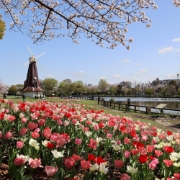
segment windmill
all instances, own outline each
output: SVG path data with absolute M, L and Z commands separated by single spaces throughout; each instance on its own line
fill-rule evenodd
M 43 90 L 40 86 L 39 78 L 38 77 L 38 73 L 37 69 L 36 62 L 39 64 L 42 69 L 43 69 L 41 65 L 37 59 L 39 57 L 45 54 L 46 53 L 42 53 L 36 57 L 33 54 L 29 47 L 27 45 L 27 48 L 31 55 L 29 59 L 29 64 L 26 80 L 24 82 L 24 87 L 21 92 L 26 96 L 28 97 L 32 97 L 36 96 L 38 99 L 38 97 L 44 95 L 42 94 Z M 26 62 L 25 64 L 27 64 Z

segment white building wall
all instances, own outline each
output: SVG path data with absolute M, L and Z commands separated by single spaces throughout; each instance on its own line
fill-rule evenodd
M 42 97 L 43 93 L 41 92 L 36 93 L 38 92 L 24 92 L 24 94 L 27 98 L 28 97 L 34 98 L 35 95 L 38 95 L 39 98 L 41 94 Z

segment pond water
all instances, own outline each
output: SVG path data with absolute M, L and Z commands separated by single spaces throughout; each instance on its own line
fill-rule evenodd
M 180 110 L 180 98 L 151 98 L 135 97 L 113 97 L 114 101 L 117 101 L 125 104 L 127 103 L 127 99 L 130 99 L 130 104 L 135 105 L 144 106 L 155 107 L 159 105 L 160 104 L 168 104 L 163 108 L 171 109 L 175 109 Z M 100 98 L 106 100 L 104 101 L 108 101 L 113 98 L 111 97 L 102 97 Z

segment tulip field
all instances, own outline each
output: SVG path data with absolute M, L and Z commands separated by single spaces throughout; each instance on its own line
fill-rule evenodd
M 16 180 L 33 180 L 37 179 L 58 180 L 148 180 L 180 180 L 180 134 L 169 131 L 166 132 L 150 125 L 139 121 L 134 121 L 131 118 L 115 116 L 106 113 L 102 110 L 89 109 L 84 105 L 79 104 L 73 100 L 54 101 L 20 102 L 14 103 L 12 100 L 0 100 L 0 164 L 5 164 L 8 168 L 8 173 L 0 176 L 1 178 Z

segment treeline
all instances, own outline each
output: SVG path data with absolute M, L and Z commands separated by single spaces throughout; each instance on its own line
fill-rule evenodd
M 70 79 L 66 79 L 61 82 L 59 82 L 55 79 L 51 78 L 47 78 L 39 81 L 44 91 L 44 94 L 48 96 L 72 96 L 93 95 L 114 96 L 136 96 L 157 97 L 179 97 L 180 95 L 180 87 L 176 80 L 171 80 L 170 82 L 165 85 L 161 87 L 157 84 L 154 86 L 148 83 L 140 83 L 136 85 L 134 85 L 130 82 L 129 81 L 125 82 L 124 81 L 120 83 L 117 85 L 109 85 L 105 79 L 100 79 L 98 85 L 96 86 L 88 85 L 84 84 L 81 80 L 72 82 Z M 13 85 L 9 87 L 8 92 L 9 95 L 20 95 L 23 88 L 23 84 L 16 84 L 18 85 Z

